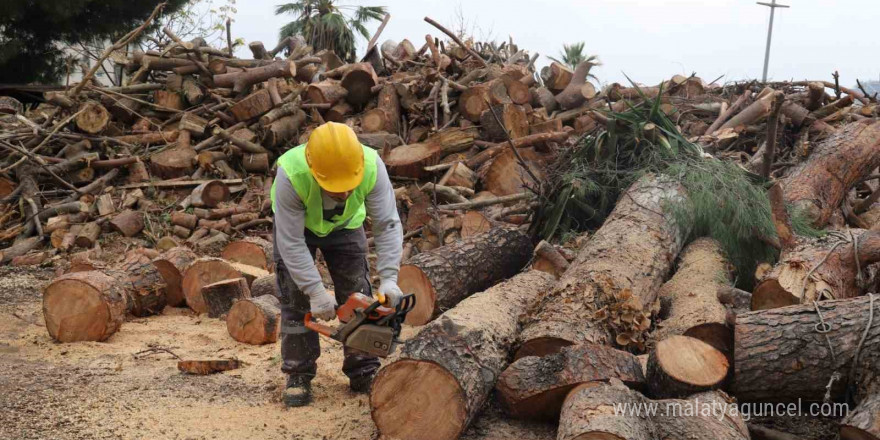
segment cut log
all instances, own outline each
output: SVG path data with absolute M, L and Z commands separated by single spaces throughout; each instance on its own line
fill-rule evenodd
M 306 90 L 306 95 L 310 103 L 319 104 L 327 103 L 331 105 L 346 97 L 348 92 L 340 83 L 339 81 L 333 80 L 326 80 L 314 84 L 310 84 Z
M 768 116 L 771 110 L 772 104 L 775 98 L 776 94 L 772 89 L 766 88 L 759 95 L 758 99 L 739 113 L 731 118 L 718 129 L 720 131 L 728 128 L 733 129 L 750 125 Z
M 557 109 L 557 103 L 553 94 L 550 90 L 544 87 L 540 87 L 531 90 L 531 98 L 530 102 L 533 108 L 544 108 L 549 115 Z
M 206 257 L 198 259 L 189 265 L 184 272 L 181 286 L 188 306 L 197 313 L 208 313 L 208 307 L 203 295 L 202 290 L 204 286 L 225 280 L 241 278 L 242 274 L 232 264 L 222 259 Z
M 378 78 L 371 64 L 366 63 L 347 64 L 347 71 L 342 78 L 340 84 L 347 92 L 345 100 L 356 107 L 360 107 L 370 101 L 373 95 L 372 89 L 378 82 Z
M 590 90 L 582 91 L 582 89 L 587 83 L 587 78 L 591 69 L 596 64 L 591 61 L 583 61 L 576 66 L 572 75 L 571 80 L 564 90 L 558 94 L 555 98 L 560 108 L 564 110 L 572 109 L 581 106 L 587 99 L 586 95 L 591 95 Z M 592 88 L 592 94 L 595 95 L 595 90 Z
M 205 93 L 197 81 L 192 76 L 188 76 L 183 79 L 182 88 L 183 95 L 190 106 L 196 106 L 201 104 L 205 98 Z M 197 134 L 199 132 L 193 132 Z
M 233 241 L 226 246 L 221 253 L 220 257 L 230 262 L 241 263 L 272 272 L 274 268 L 273 252 L 271 243 L 261 238 L 253 237 L 248 237 L 242 240 Z
M 265 88 L 249 95 L 229 108 L 229 111 L 235 116 L 236 120 L 242 122 L 251 120 L 261 116 L 271 110 L 273 107 L 269 92 Z
M 178 370 L 179 370 L 185 373 L 197 375 L 208 375 L 240 368 L 243 364 L 240 360 L 182 360 L 178 362 Z
M 869 174 L 880 165 L 880 122 L 875 123 L 852 123 L 845 126 L 829 137 L 813 145 L 808 159 L 791 170 L 785 179 L 783 187 L 786 201 L 805 213 L 815 226 L 821 228 L 828 222 L 834 210 L 838 208 L 852 186 Z
M 126 291 L 128 298 L 129 310 L 132 315 L 139 317 L 151 316 L 161 313 L 167 303 L 167 284 L 156 266 L 151 263 L 148 257 L 141 255 L 141 259 L 125 261 L 118 269 L 129 279 Z
M 726 355 L 705 342 L 688 336 L 676 335 L 663 340 L 659 342 L 649 356 L 647 366 L 647 380 L 649 395 L 655 398 L 685 397 L 692 394 L 717 388 L 721 386 L 729 371 L 729 362 Z
M 326 121 L 333 122 L 344 123 L 346 119 L 354 110 L 354 109 L 350 103 L 344 101 L 340 101 L 332 107 L 325 113 L 324 117 Z M 376 129 L 371 131 L 377 131 Z
M 115 212 L 115 203 L 114 205 L 112 194 L 102 194 L 97 198 L 96 202 L 96 206 L 98 211 L 98 215 L 102 217 L 111 214 Z
M 199 218 L 193 214 L 189 214 L 180 210 L 175 212 L 171 213 L 170 220 L 173 225 L 178 225 L 191 230 L 197 226 Z
M 860 366 L 869 366 L 868 371 L 875 371 L 880 362 L 880 299 L 874 294 L 873 317 L 870 328 L 866 328 L 871 310 L 871 298 L 867 297 L 817 302 L 818 306 L 828 330 L 826 334 L 816 331 L 824 328 L 813 303 L 740 314 L 736 319 L 735 335 L 733 392 L 740 401 L 797 402 L 800 398 L 804 401 L 822 401 L 829 385 L 830 398 L 836 401 L 845 395 L 846 379 L 828 382 L 834 372 L 839 372 L 845 377 L 851 371 L 855 353 L 864 334 L 865 339 L 860 351 Z M 864 373 L 861 368 L 855 368 L 853 379 Z
M 295 63 L 289 60 L 283 60 L 257 67 L 252 68 L 245 71 L 226 73 L 212 76 L 215 87 L 228 88 L 232 87 L 235 93 L 240 93 L 245 92 L 253 85 L 267 80 L 271 78 L 293 78 L 296 74 L 296 67 Z M 256 93 L 264 92 L 269 93 L 266 89 L 262 89 Z
M 211 208 L 216 207 L 219 203 L 229 200 L 230 192 L 227 186 L 219 180 L 214 180 L 200 184 L 191 193 L 190 199 L 192 206 L 199 207 L 207 207 Z
M 518 194 L 536 187 L 539 182 L 534 182 L 526 169 L 520 164 L 519 160 L 511 149 L 508 147 L 490 162 L 483 166 L 478 172 L 483 183 L 483 189 L 499 196 Z M 528 167 L 540 181 L 544 179 L 544 159 L 532 149 L 519 149 L 520 156 Z
M 164 109 L 181 110 L 184 108 L 183 96 L 178 91 L 164 90 L 155 90 L 153 93 L 153 100 L 156 105 Z
M 468 211 L 462 218 L 460 234 L 462 239 L 465 239 L 479 235 L 488 231 L 492 228 L 493 224 L 485 215 L 478 211 Z
M 529 135 L 529 129 L 528 118 L 523 107 L 515 104 L 494 105 L 482 113 L 480 120 L 482 138 L 492 141 L 505 141 L 509 138 L 514 139 L 523 137 Z M 497 123 L 500 119 L 501 124 Z
M 660 439 L 677 440 L 710 438 L 720 440 L 746 440 L 750 439 L 748 429 L 739 412 L 730 410 L 730 397 L 718 390 L 696 394 L 685 400 L 667 400 L 651 401 L 635 391 L 631 390 L 619 381 L 613 380 L 609 383 L 593 382 L 580 385 L 566 399 L 560 419 L 557 440 L 647 440 Z M 658 409 L 652 416 L 644 415 L 649 407 Z M 628 412 L 631 407 L 633 412 L 643 409 L 639 417 Z M 620 412 L 620 408 L 624 408 L 625 413 Z
M 424 170 L 425 166 L 435 165 L 446 155 L 466 150 L 472 146 L 474 141 L 474 131 L 456 128 L 443 130 L 431 136 L 423 143 L 411 144 L 398 147 L 393 150 L 383 159 L 391 176 L 419 178 L 426 176 L 428 172 Z
M 78 128 L 85 133 L 93 134 L 97 134 L 106 129 L 111 119 L 111 115 L 103 105 L 95 101 L 89 101 L 83 105 L 75 121 Z
M 227 329 L 231 337 L 237 341 L 253 345 L 262 345 L 276 342 L 280 331 L 280 301 L 273 295 L 264 295 L 251 298 L 245 298 L 234 303 L 228 313 L 226 319 Z
M 176 147 L 155 154 L 150 157 L 150 165 L 152 173 L 158 177 L 165 179 L 170 179 L 187 176 L 191 175 L 194 169 L 193 160 L 198 154 L 191 148 Z
M 268 295 L 279 297 L 278 289 L 275 275 L 267 275 L 258 278 L 253 281 L 250 286 L 252 297 L 258 297 Z
M 177 307 L 184 305 L 186 300 L 182 288 L 183 272 L 190 264 L 199 257 L 187 247 L 174 247 L 153 260 L 153 263 L 165 281 L 166 285 L 166 301 L 167 305 Z
M 540 270 L 553 275 L 558 279 L 568 269 L 569 263 L 561 253 L 551 244 L 542 239 L 535 248 L 534 259 L 531 267 L 536 270 Z
M 404 292 L 416 294 L 416 307 L 407 314 L 406 323 L 413 325 L 421 325 L 425 324 L 444 311 L 452 307 L 473 293 L 484 290 L 501 280 L 509 277 L 520 271 L 530 259 L 532 252 L 532 245 L 529 238 L 516 229 L 497 227 L 483 234 L 466 239 L 426 252 L 421 253 L 410 259 L 408 263 L 401 266 L 398 283 Z
M 301 110 L 292 115 L 280 118 L 279 120 L 273 122 L 262 131 L 262 144 L 273 148 L 278 148 L 283 146 L 290 141 L 294 140 L 300 128 L 305 121 L 307 116 L 305 112 Z
M 752 295 L 751 310 L 761 310 L 798 304 L 808 304 L 826 298 L 844 299 L 860 295 L 863 289 L 858 283 L 858 268 L 864 268 L 873 263 L 880 261 L 880 231 L 850 230 L 858 242 L 858 263 L 855 258 L 855 243 L 842 241 L 833 236 L 819 239 L 808 239 L 802 238 L 796 248 L 784 249 L 779 262 L 761 278 Z
M 83 225 L 75 239 L 75 245 L 84 248 L 93 248 L 101 233 L 101 226 L 95 222 L 91 222 Z
M 203 286 L 201 290 L 201 295 L 206 305 L 208 316 L 212 318 L 218 318 L 227 313 L 235 302 L 241 299 L 250 298 L 251 294 L 246 280 L 243 278 L 235 278 L 220 281 Z
M 241 164 L 244 169 L 250 173 L 265 173 L 269 171 L 270 167 L 269 153 L 259 153 L 255 154 L 247 153 L 242 156 Z
M 649 315 L 660 287 L 691 228 L 689 224 L 678 224 L 674 216 L 663 208 L 666 203 L 680 203 L 686 196 L 682 185 L 661 176 L 647 175 L 639 180 L 622 195 L 615 208 L 595 235 L 583 245 L 576 258 L 551 292 L 546 295 L 537 309 L 531 314 L 523 331 L 523 344 L 517 353 L 517 357 L 551 354 L 565 346 L 583 343 L 606 344 L 613 340 L 624 343 L 623 336 L 632 344 L 638 346 L 643 342 L 643 333 L 650 326 Z M 622 315 L 632 313 L 631 320 L 616 320 Z
M 109 275 L 96 271 L 68 273 L 56 279 L 43 290 L 43 311 L 47 329 L 51 337 L 60 342 L 95 341 L 104 341 L 114 334 L 122 324 L 127 308 L 125 286 Z
M 700 238 L 688 245 L 682 253 L 677 271 L 673 277 L 660 288 L 659 294 L 661 305 L 660 315 L 664 317 L 652 335 L 653 341 L 660 341 L 675 335 L 689 336 L 705 342 L 729 356 L 732 355 L 733 341 L 733 328 L 726 323 L 726 308 L 719 302 L 717 291 L 732 283 L 730 268 L 719 243 L 711 238 Z
M 605 346 L 590 344 L 583 344 L 564 348 L 560 352 L 542 357 L 530 356 L 519 359 L 510 365 L 501 375 L 496 386 L 498 398 L 507 413 L 516 418 L 549 421 L 557 421 L 566 396 L 577 385 L 594 381 L 606 381 L 611 378 L 617 378 L 633 388 L 640 389 L 644 387 L 645 381 L 640 362 L 635 355 Z
M 476 177 L 475 173 L 471 170 L 462 162 L 455 162 L 452 166 L 440 180 L 437 184 L 455 187 L 461 187 L 469 189 L 474 189 Z
M 554 62 L 545 67 L 541 71 L 541 77 L 546 87 L 551 91 L 555 93 L 560 93 L 568 86 L 572 79 L 573 73 L 569 68 L 558 62 Z
M 143 212 L 130 210 L 126 210 L 116 216 L 109 222 L 113 230 L 117 231 L 126 237 L 132 237 L 140 233 L 145 227 Z
M 490 96 L 487 84 L 480 84 L 469 88 L 459 96 L 459 105 L 458 109 L 463 117 L 473 122 L 479 122 L 484 111 L 488 109 Z
M 552 277 L 535 271 L 520 274 L 508 280 L 466 299 L 424 328 L 404 345 L 399 358 L 380 369 L 373 384 L 370 399 L 373 420 L 382 434 L 403 440 L 426 440 L 457 439 L 475 417 L 489 396 L 499 375 L 507 365 L 510 350 L 518 332 L 518 317 L 536 300 L 537 294 L 552 285 Z M 422 417 L 426 414 L 444 414 L 444 417 Z M 404 418 L 408 423 L 399 423 Z

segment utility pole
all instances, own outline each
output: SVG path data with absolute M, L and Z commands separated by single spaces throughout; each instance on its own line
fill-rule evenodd
M 761 2 L 756 2 L 757 4 L 769 7 L 771 9 L 765 56 L 762 82 L 766 83 L 768 74 L 769 60 L 773 29 L 775 12 L 775 8 L 789 8 L 790 6 L 778 4 L 777 5 L 776 0 L 771 0 L 771 3 Z

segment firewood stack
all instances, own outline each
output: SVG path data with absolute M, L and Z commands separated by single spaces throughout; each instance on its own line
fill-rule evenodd
M 493 392 L 511 417 L 559 421 L 559 438 L 695 438 L 708 431 L 729 439 L 750 438 L 740 417 L 677 419 L 664 412 L 632 424 L 607 409 L 614 403 L 643 404 L 651 399 L 729 401 L 728 391 L 743 401 L 820 399 L 833 372 L 852 372 L 843 382 L 828 384 L 832 399 L 853 396 L 858 409 L 842 424 L 843 439 L 878 438 L 876 365 L 880 350 L 880 302 L 864 299 L 880 256 L 880 186 L 880 127 L 876 97 L 829 82 L 707 84 L 698 77 L 677 75 L 655 86 L 611 84 L 601 88 L 591 81 L 591 61 L 571 67 L 555 62 L 537 71 L 534 57 L 514 44 L 462 42 L 433 20 L 425 19 L 453 41 L 426 34 L 423 44 L 372 40 L 361 63 L 343 63 L 333 52 L 315 51 L 300 38 L 287 39 L 272 50 L 252 41 L 253 58 L 243 60 L 199 40 L 175 42 L 158 51 L 132 53 L 124 63 L 130 80 L 122 87 L 87 86 L 46 92 L 45 103 L 27 112 L 11 98 L 0 101 L 0 243 L 0 264 L 27 265 L 57 263 L 59 275 L 43 292 L 48 333 L 59 342 L 104 341 L 123 328 L 126 317 L 162 313 L 162 306 L 183 307 L 225 319 L 232 339 L 249 344 L 274 343 L 280 331 L 271 240 L 272 209 L 269 197 L 277 157 L 307 140 L 312 128 L 328 120 L 350 125 L 364 144 L 378 150 L 392 178 L 406 237 L 400 287 L 417 295 L 417 306 L 406 323 L 424 326 L 378 374 L 371 396 L 372 415 L 381 433 L 403 439 L 457 439 L 477 416 Z M 782 252 L 778 264 L 763 266 L 754 295 L 731 288 L 733 277 L 719 243 L 705 237 L 688 243 L 690 227 L 664 211 L 662 199 L 689 197 L 677 181 L 646 174 L 621 199 L 600 229 L 561 246 L 533 240 L 526 233 L 552 162 L 580 138 L 610 124 L 608 115 L 649 99 L 707 154 L 778 181 L 771 194 L 778 237 L 766 238 Z M 815 227 L 837 230 L 823 239 L 795 236 L 785 214 L 785 204 L 802 208 Z M 827 357 L 826 339 L 812 332 L 817 307 L 829 322 L 836 358 Z M 810 340 L 810 351 L 793 351 L 783 338 Z M 121 243 L 138 248 L 128 254 L 101 251 Z M 422 417 L 425 411 L 449 417 Z

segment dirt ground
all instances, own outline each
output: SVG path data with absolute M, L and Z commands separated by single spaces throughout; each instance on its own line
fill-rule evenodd
M 350 393 L 346 376 L 341 373 L 342 353 L 340 344 L 323 339 L 318 375 L 314 382 L 314 403 L 306 408 L 286 409 L 280 399 L 284 383 L 277 344 L 253 347 L 230 339 L 223 321 L 194 315 L 189 309 L 168 308 L 159 316 L 129 319 L 109 341 L 61 344 L 51 340 L 42 321 L 41 290 L 54 276 L 53 269 L 0 268 L 0 439 L 123 439 L 240 440 L 244 438 L 297 440 L 326 439 L 380 439 L 372 420 L 367 396 Z M 503 419 L 498 408 L 490 405 L 462 439 L 502 439 L 555 440 L 555 426 L 522 423 Z M 243 368 L 209 376 L 190 376 L 177 371 L 177 356 L 184 359 L 236 358 L 247 363 Z

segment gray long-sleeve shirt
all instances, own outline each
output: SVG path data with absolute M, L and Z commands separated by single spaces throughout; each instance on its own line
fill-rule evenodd
M 275 204 L 274 223 L 276 243 L 273 245 L 283 260 L 288 271 L 298 288 L 310 297 L 324 293 L 325 289 L 320 275 L 311 256 L 305 241 L 305 206 L 282 168 L 278 167 L 275 180 Z M 365 200 L 367 215 L 371 218 L 373 235 L 377 253 L 377 270 L 381 281 L 389 280 L 396 283 L 402 254 L 403 235 L 401 222 L 398 215 L 394 191 L 384 163 L 377 157 L 377 173 L 376 184 Z M 323 210 L 331 210 L 337 207 L 337 202 L 325 194 L 322 198 Z M 345 203 L 339 203 L 341 208 Z

